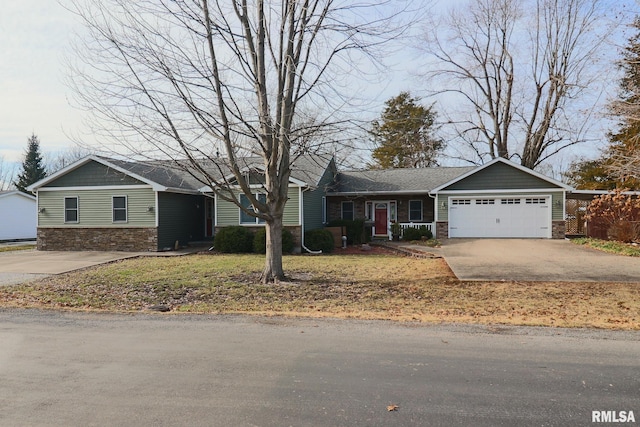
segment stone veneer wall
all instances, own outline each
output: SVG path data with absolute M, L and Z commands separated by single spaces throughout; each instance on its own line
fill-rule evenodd
M 438 239 L 447 239 L 448 237 L 448 223 L 447 221 L 441 222 L 443 221 L 440 221 L 436 223 L 436 233 L 435 237 Z
M 566 236 L 566 221 L 562 220 L 555 220 L 557 221 L 552 221 L 552 239 L 564 239 Z
M 72 228 L 37 228 L 37 250 L 53 250 L 76 251 L 90 250 L 101 251 L 124 251 L 137 252 L 158 251 L 158 237 L 157 228 Z

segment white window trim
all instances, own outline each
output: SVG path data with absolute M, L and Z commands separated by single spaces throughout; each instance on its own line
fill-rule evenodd
M 265 220 L 261 219 L 257 217 L 251 217 L 255 220 L 252 222 L 242 222 L 242 215 L 243 213 L 242 208 L 238 207 L 239 212 L 238 221 L 239 226 L 255 226 L 257 225 L 262 226 L 265 224 Z M 266 201 L 266 193 L 262 192 L 258 192 L 256 193 L 252 193 L 257 199 L 260 195 L 264 195 Z M 238 200 L 241 205 L 241 200 L 242 196 L 247 197 L 243 192 L 238 195 Z M 248 205 L 253 209 L 254 209 L 251 203 Z
M 408 205 L 408 216 L 409 222 L 422 222 L 424 217 L 424 205 L 423 200 L 419 199 L 410 199 Z M 420 215 L 419 219 L 415 219 L 411 218 L 411 203 L 413 202 L 419 202 L 420 204 Z
M 80 219 L 79 214 L 79 197 L 77 196 L 65 196 L 63 202 L 63 219 L 65 224 L 78 224 Z M 76 201 L 76 209 L 75 207 L 76 215 L 76 221 L 67 221 L 67 213 L 66 200 L 68 199 L 75 199 Z M 68 210 L 72 210 L 74 209 L 70 209 Z
M 344 207 L 345 203 L 350 203 L 352 207 L 351 211 L 352 213 L 352 218 L 351 220 L 355 219 L 355 205 L 353 201 L 342 201 L 341 204 L 341 210 L 340 215 L 341 213 L 341 219 L 345 220 L 344 215 Z
M 370 221 L 374 221 L 375 217 L 374 208 L 374 202 L 372 201 L 366 201 L 365 204 L 365 220 Z
M 322 222 L 323 224 L 327 224 L 327 201 L 326 196 L 322 196 Z
M 113 195 L 112 198 L 112 223 L 117 224 L 129 223 L 128 222 L 128 196 L 124 195 Z M 124 213 L 125 211 L 125 220 L 115 220 L 115 212 L 114 199 L 117 198 L 124 198 L 125 202 Z M 118 208 L 118 210 L 123 210 L 120 208 Z

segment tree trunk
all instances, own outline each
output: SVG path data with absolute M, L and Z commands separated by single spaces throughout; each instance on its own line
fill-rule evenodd
M 266 255 L 265 264 L 261 279 L 263 283 L 273 283 L 284 279 L 284 274 L 282 260 L 282 236 L 283 226 L 282 215 L 266 222 Z

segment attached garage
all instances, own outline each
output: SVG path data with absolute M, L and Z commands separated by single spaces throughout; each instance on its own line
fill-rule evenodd
M 433 193 L 436 198 L 436 226 L 438 238 L 564 238 L 564 207 L 565 193 L 571 187 L 504 159 L 498 158 L 434 189 Z
M 533 197 L 521 196 L 484 196 L 480 198 L 463 197 L 449 197 L 449 237 L 454 238 L 551 238 L 551 196 L 537 196 Z

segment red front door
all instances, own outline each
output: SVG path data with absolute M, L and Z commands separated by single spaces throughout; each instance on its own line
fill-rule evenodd
M 388 224 L 387 203 L 376 203 L 374 211 L 375 211 L 375 228 L 374 235 L 388 235 Z

